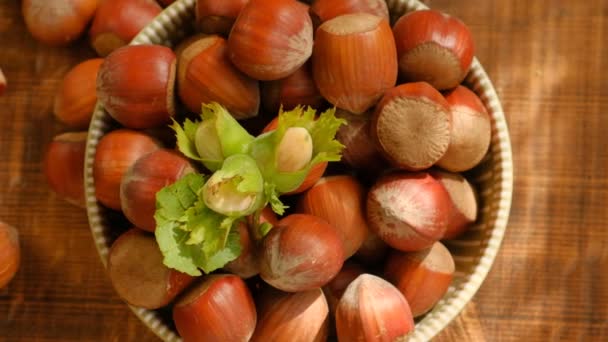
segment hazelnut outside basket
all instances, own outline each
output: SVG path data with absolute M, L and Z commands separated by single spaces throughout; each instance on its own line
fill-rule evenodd
M 427 341 L 434 337 L 454 319 L 475 294 L 487 275 L 495 259 L 505 232 L 511 204 L 513 185 L 513 170 L 511 148 L 507 125 L 498 97 L 490 80 L 478 60 L 474 59 L 471 69 L 464 83 L 482 99 L 490 115 L 492 127 L 492 138 L 489 153 L 479 166 L 467 175 L 479 191 L 480 207 L 478 220 L 465 235 L 456 240 L 445 242 L 452 253 L 456 264 L 455 277 L 447 293 L 434 309 L 417 322 L 415 330 L 409 337 L 409 341 Z M 97 146 L 102 136 L 113 127 L 113 122 L 101 105 L 97 104 L 89 130 L 86 150 L 85 167 L 85 180 L 86 202 L 91 233 L 103 264 L 107 267 L 108 251 L 115 235 L 110 227 L 113 222 L 112 214 L 97 203 L 93 181 L 93 162 Z M 171 46 L 191 31 L 191 24 L 193 20 L 195 0 L 178 0 L 164 11 L 134 38 L 131 44 L 161 44 Z M 169 326 L 158 312 L 135 307 L 130 308 L 162 341 L 182 341 L 173 328 Z M 393 19 L 409 11 L 428 8 L 417 0 L 386 0 Z

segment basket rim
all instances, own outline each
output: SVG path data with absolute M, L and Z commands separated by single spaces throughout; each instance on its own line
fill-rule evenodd
M 480 96 L 490 115 L 492 123 L 492 132 L 491 153 L 495 161 L 491 171 L 497 183 L 493 185 L 493 197 L 497 201 L 492 203 L 496 210 L 486 245 L 470 275 L 463 281 L 460 289 L 452 292 L 450 297 L 441 300 L 451 302 L 434 309 L 416 324 L 416 328 L 409 336 L 408 341 L 427 341 L 434 337 L 454 320 L 475 295 L 487 276 L 495 260 L 503 240 L 510 212 L 513 193 L 513 165 L 511 144 L 506 119 L 499 99 L 491 81 L 481 64 L 475 57 L 465 83 L 477 85 L 471 89 Z M 97 144 L 102 136 L 108 115 L 97 101 L 88 131 L 85 156 L 85 175 L 84 179 L 86 206 L 89 225 L 96 249 L 104 268 L 107 268 L 107 261 L 109 245 L 104 233 L 105 222 L 102 214 L 103 210 L 96 200 L 93 179 L 93 163 Z M 130 45 L 149 44 L 170 45 L 173 36 L 178 36 L 182 24 L 193 17 L 195 0 L 178 0 L 165 9 L 134 38 Z M 155 334 L 164 341 L 181 341 L 175 332 L 161 322 L 154 311 L 144 309 L 128 305 L 137 317 Z M 389 9 L 402 9 L 406 11 L 429 9 L 426 5 L 417 0 L 387 0 Z

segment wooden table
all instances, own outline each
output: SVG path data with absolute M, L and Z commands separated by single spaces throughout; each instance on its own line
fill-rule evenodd
M 574 1 L 470 0 L 432 0 L 430 5 L 458 16 L 471 27 L 477 44 L 477 54 L 492 79 L 504 106 L 512 138 L 515 167 L 515 191 L 509 225 L 502 248 L 487 279 L 474 299 L 437 340 L 474 341 L 608 341 L 608 100 L 608 2 L 601 0 Z M 0 219 L 20 229 L 24 260 L 18 275 L 6 290 L 0 291 L 0 341 L 141 341 L 156 340 L 115 294 L 103 270 L 89 232 L 85 213 L 59 199 L 47 188 L 41 168 L 41 160 L 46 146 L 53 136 L 68 129 L 53 119 L 52 104 L 55 89 L 65 72 L 78 62 L 94 55 L 84 40 L 70 48 L 50 48 L 35 42 L 25 29 L 17 1 L 2 1 L 0 5 L 0 65 L 9 80 L 9 91 L 0 101 Z

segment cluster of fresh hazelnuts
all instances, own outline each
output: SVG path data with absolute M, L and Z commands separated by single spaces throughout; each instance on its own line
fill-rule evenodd
M 198 32 L 172 49 L 161 45 L 124 46 L 137 31 L 124 28 L 138 21 L 123 19 L 123 13 L 140 13 L 115 4 L 156 8 L 147 12 L 150 20 L 161 11 L 153 1 L 102 1 L 88 19 L 68 20 L 57 39 L 50 30 L 36 31 L 32 26 L 41 8 L 26 0 L 23 5 L 26 22 L 36 37 L 50 43 L 64 43 L 70 28 L 78 38 L 93 17 L 89 32 L 92 45 L 103 58 L 86 61 L 67 73 L 55 101 L 55 116 L 72 127 L 83 129 L 89 125 L 94 104 L 99 101 L 118 127 L 101 138 L 93 164 L 96 200 L 107 208 L 121 212 L 136 227 L 122 234 L 114 243 L 109 254 L 109 274 L 119 295 L 132 305 L 153 309 L 173 304 L 173 318 L 178 331 L 185 340 L 263 340 L 300 337 L 301 342 L 323 340 L 333 331 L 341 342 L 365 336 L 368 341 L 397 339 L 414 330 L 414 318 L 424 315 L 444 296 L 453 278 L 455 263 L 449 251 L 439 240 L 456 238 L 477 220 L 478 203 L 474 187 L 461 173 L 477 166 L 490 148 L 491 120 L 480 98 L 461 84 L 470 69 L 474 52 L 471 33 L 460 20 L 434 10 L 415 11 L 392 20 L 384 0 L 315 0 L 310 4 L 293 0 L 253 0 L 197 1 L 195 27 Z M 172 148 L 175 138 L 164 129 L 172 119 L 178 120 L 200 111 L 201 104 L 214 101 L 224 105 L 236 119 L 262 124 L 266 131 L 276 128 L 276 111 L 304 105 L 319 109 L 336 106 L 338 116 L 348 121 L 336 137 L 345 146 L 339 168 L 320 163 L 293 194 L 294 211 L 279 220 L 269 209 L 262 212 L 262 218 L 275 226 L 266 237 L 257 237 L 248 223 L 240 224 L 242 255 L 224 268 L 225 273 L 206 276 L 200 281 L 165 267 L 153 236 L 156 191 L 199 168 Z M 44 162 L 51 187 L 62 197 L 84 206 L 83 172 L 86 132 L 61 134 L 50 145 Z M 98 1 L 72 0 L 73 7 Z

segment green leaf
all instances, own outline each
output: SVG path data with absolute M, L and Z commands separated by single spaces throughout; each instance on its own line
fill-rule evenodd
M 335 108 L 331 108 L 322 113 L 309 130 L 313 141 L 313 159 L 311 163 L 313 165 L 323 162 L 341 161 L 341 153 L 344 147 L 335 137 L 340 126 L 347 124 L 346 120 L 335 117 Z
M 206 239 L 206 231 L 210 225 L 209 218 L 204 215 L 209 211 L 202 201 L 198 201 L 185 212 L 185 218 L 183 227 L 185 230 L 190 232 L 189 239 L 185 243 L 190 245 L 194 245 L 203 243 Z
M 224 216 L 215 212 L 210 209 L 205 207 L 202 211 L 198 212 L 197 215 L 189 218 L 188 225 L 192 227 L 191 240 L 185 243 L 195 243 L 200 249 L 201 255 L 194 261 L 198 267 L 202 268 L 205 273 L 210 273 L 217 269 L 222 267 L 229 262 L 237 258 L 240 254 L 241 249 L 240 244 L 240 235 L 238 235 L 237 219 Z M 235 245 L 231 237 L 234 230 L 237 234 L 238 238 Z
M 187 157 L 191 159 L 201 161 L 195 145 L 195 134 L 197 129 L 200 122 L 193 122 L 187 118 L 184 122 L 184 127 L 182 128 L 176 120 L 172 119 L 173 123 L 170 127 L 174 130 L 176 134 L 177 144 L 178 149 Z
M 273 227 L 273 225 L 272 224 L 268 222 L 263 222 L 265 223 L 260 224 L 258 228 L 259 231 L 262 237 L 265 237 L 270 231 Z
M 185 176 L 173 184 L 162 189 L 156 194 L 157 206 L 155 217 L 157 224 L 155 234 L 157 242 L 164 257 L 163 262 L 167 267 L 195 276 L 201 275 L 199 268 L 208 274 L 240 256 L 240 238 L 237 225 L 239 218 L 225 216 L 215 212 L 206 206 L 200 198 L 200 194 L 205 183 L 206 177 L 196 173 L 192 173 Z M 235 239 L 233 230 L 237 232 L 237 239 Z
M 291 127 L 301 127 L 306 128 L 310 133 L 315 123 L 316 110 L 310 107 L 305 108 L 301 106 L 297 106 L 297 107 L 290 111 L 286 111 L 280 110 L 278 118 L 278 122 L 276 131 L 280 134 L 277 134 L 282 137 L 287 129 Z
M 205 265 L 199 265 L 207 274 L 217 269 L 224 267 L 228 263 L 238 258 L 241 254 L 240 233 L 238 228 L 234 228 L 237 226 L 233 224 L 233 227 L 226 236 L 224 246 L 225 247 L 214 253 L 212 253 L 207 257 Z
M 197 173 L 192 173 L 185 176 L 170 186 L 165 187 L 158 192 L 156 198 L 156 208 L 155 219 L 157 224 L 155 232 L 156 239 L 164 258 L 164 264 L 169 267 L 194 276 L 200 275 L 200 272 L 193 261 L 201 257 L 202 251 L 195 246 L 185 244 L 189 238 L 190 233 L 184 226 L 184 218 L 188 210 L 195 205 L 198 200 L 198 192 L 205 183 L 205 176 Z
M 265 195 L 267 201 L 271 206 L 272 210 L 280 216 L 284 215 L 286 209 L 290 208 L 283 204 L 279 197 L 279 194 L 274 183 L 266 182 L 264 187 Z
M 167 222 L 156 227 L 155 233 L 156 239 L 159 246 L 164 257 L 163 263 L 168 267 L 193 276 L 198 276 L 202 274 L 194 261 L 202 258 L 202 251 L 196 246 L 184 244 L 188 238 L 189 232 L 178 228 L 176 222 Z

